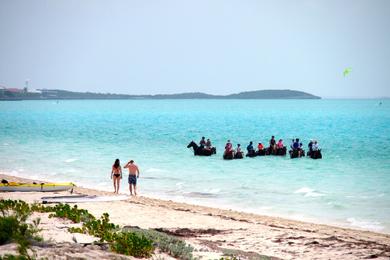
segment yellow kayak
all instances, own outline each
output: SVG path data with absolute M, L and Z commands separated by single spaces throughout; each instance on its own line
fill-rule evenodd
M 75 185 L 74 184 L 69 182 L 67 183 L 24 183 L 14 182 L 10 182 L 8 183 L 1 183 L 0 186 L 0 193 L 1 191 L 16 192 L 36 192 L 38 191 L 43 192 L 64 191 L 72 189 Z

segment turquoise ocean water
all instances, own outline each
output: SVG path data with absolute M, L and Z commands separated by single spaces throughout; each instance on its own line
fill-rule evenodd
M 18 176 L 59 181 L 71 181 L 83 186 L 111 190 L 110 170 L 115 158 L 120 158 L 122 163 L 133 158 L 142 170 L 139 185 L 141 194 L 160 198 L 304 220 L 390 233 L 390 100 L 385 100 L 381 106 L 378 100 L 118 100 L 86 100 L 82 101 L 34 101 L 0 102 L 0 171 Z M 260 157 L 229 161 L 222 160 L 222 150 L 227 139 L 231 139 L 234 144 L 241 143 L 245 148 L 249 140 L 267 142 L 272 134 L 288 143 L 291 138 L 298 137 L 304 141 L 305 148 L 310 138 L 318 139 L 323 150 L 323 160 L 304 158 L 291 160 L 287 157 Z M 194 157 L 192 151 L 185 147 L 192 139 L 199 142 L 201 135 L 211 139 L 217 147 L 217 155 L 210 157 Z M 128 192 L 125 178 L 120 192 Z

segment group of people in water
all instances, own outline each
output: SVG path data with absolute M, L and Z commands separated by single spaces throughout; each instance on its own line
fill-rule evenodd
M 254 146 L 253 141 L 250 141 L 246 148 L 247 152 L 247 156 L 251 157 L 251 156 L 271 154 L 276 155 L 285 155 L 287 149 L 283 142 L 283 138 L 276 141 L 275 136 L 272 136 L 267 147 L 263 143 L 259 142 L 257 145 L 257 151 Z M 226 145 L 225 143 L 224 157 L 243 158 L 244 154 L 241 147 L 241 144 L 237 144 L 236 148 L 234 150 L 232 142 L 228 139 Z M 290 154 L 293 153 L 297 155 L 296 157 L 300 157 L 305 155 L 303 149 L 303 145 L 299 138 L 295 138 L 297 139 L 292 139 L 290 146 Z M 206 140 L 205 137 L 202 137 L 199 143 L 201 149 L 212 149 L 211 139 Z M 310 140 L 308 145 L 309 153 L 315 152 L 320 150 L 317 140 Z

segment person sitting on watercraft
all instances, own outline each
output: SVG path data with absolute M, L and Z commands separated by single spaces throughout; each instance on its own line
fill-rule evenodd
M 264 149 L 264 145 L 262 143 L 258 143 L 258 147 L 257 145 L 258 151 L 262 151 Z
M 256 152 L 255 151 L 253 147 L 253 143 L 251 140 L 248 146 L 247 145 L 247 150 L 248 154 L 252 154 Z
M 283 144 L 283 140 L 281 139 L 280 138 L 277 144 L 277 148 L 279 149 L 281 149 L 285 146 Z

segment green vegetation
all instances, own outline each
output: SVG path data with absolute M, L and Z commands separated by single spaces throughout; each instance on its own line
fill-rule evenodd
M 8 216 L 15 216 L 18 220 L 25 221 L 31 213 L 30 207 L 29 206 L 26 202 L 19 200 L 1 200 L 0 203 L 0 211 L 3 217 Z
M 52 213 L 48 216 L 68 219 L 75 223 L 82 223 L 82 227 L 75 227 L 69 228 L 69 232 L 88 234 L 100 238 L 100 242 L 108 242 L 112 251 L 122 254 L 129 255 L 136 257 L 150 257 L 157 247 L 163 252 L 167 253 L 174 257 L 185 260 L 193 258 L 192 254 L 193 248 L 185 243 L 185 241 L 164 233 L 153 230 L 137 229 L 133 228 L 124 230 L 120 230 L 118 225 L 110 222 L 109 214 L 105 213 L 98 220 L 86 210 L 80 209 L 76 206 L 71 207 L 67 204 L 59 204 L 55 206 L 46 206 L 39 204 L 30 205 L 22 201 L 0 200 L 0 210 L 3 216 L 0 221 L 0 244 L 16 241 L 19 245 L 20 249 L 19 251 L 22 256 L 5 256 L 0 259 L 25 259 L 23 258 L 17 258 L 27 255 L 27 248 L 30 246 L 33 239 L 40 240 L 36 235 L 39 231 L 38 226 L 39 220 L 31 224 L 26 224 L 25 220 L 34 212 Z
M 71 207 L 67 204 L 59 204 L 53 207 L 51 206 L 45 206 L 37 204 L 33 204 L 31 208 L 32 211 L 43 212 L 53 212 L 55 213 L 49 215 L 49 217 L 53 217 L 64 218 L 68 219 L 75 223 L 86 222 L 90 221 L 91 220 L 95 220 L 95 217 L 92 215 L 86 210 L 82 209 L 78 209 L 77 204 L 72 207 Z
M 31 211 L 28 204 L 20 200 L 16 201 L 10 200 L 1 200 L 0 203 L 0 245 L 12 242 L 16 242 L 18 245 L 18 250 L 21 255 L 23 255 L 19 257 L 24 257 L 30 258 L 27 251 L 28 249 L 34 241 L 40 241 L 43 239 L 38 236 L 39 231 L 38 226 L 41 219 L 35 219 L 32 224 L 30 223 L 26 223 L 27 218 L 31 215 Z M 12 259 L 10 255 L 8 259 Z M 21 258 L 14 258 L 19 259 Z
M 56 217 L 68 219 L 75 223 L 83 223 L 82 227 L 75 227 L 69 228 L 69 232 L 74 233 L 85 233 L 100 238 L 100 242 L 107 242 L 110 244 L 110 248 L 115 252 L 138 257 L 150 257 L 154 250 L 152 241 L 143 236 L 133 233 L 119 231 L 119 226 L 110 222 L 108 213 L 103 214 L 100 219 L 97 219 L 85 209 L 78 209 L 77 205 L 71 207 L 67 204 L 59 204 L 53 207 L 35 204 L 31 207 L 34 211 L 45 212 L 54 212 L 48 216 L 51 217 Z
M 118 232 L 113 235 L 113 240 L 111 244 L 111 249 L 115 252 L 136 257 L 150 257 L 154 250 L 153 241 L 149 239 L 142 235 L 138 235 L 137 233 L 131 232 Z
M 15 232 L 16 231 L 14 227 L 18 226 L 18 222 L 17 218 L 12 216 L 13 217 L 1 217 L 0 220 L 0 245 L 8 243 L 13 239 L 13 235 Z
M 279 258 L 270 257 L 265 255 L 261 255 L 255 252 L 250 252 L 244 251 L 237 249 L 231 249 L 221 248 L 223 253 L 224 257 L 219 260 L 235 260 L 243 258 L 253 260 L 276 260 Z
M 149 230 L 134 228 L 126 228 L 127 231 L 142 235 L 151 240 L 154 241 L 154 245 L 162 251 L 174 257 L 179 259 L 188 260 L 193 259 L 192 252 L 193 252 L 193 248 L 185 243 L 185 241 L 170 235 L 160 232 L 153 230 Z
M 20 255 L 15 255 L 7 254 L 3 256 L 0 256 L 0 260 L 28 260 L 32 258 L 26 256 Z
M 235 257 L 235 256 L 231 257 L 222 257 L 218 260 L 237 260 L 240 259 Z
M 93 236 L 99 237 L 101 240 L 101 242 L 106 241 L 110 242 L 114 240 L 114 233 L 119 230 L 119 226 L 109 222 L 109 215 L 108 213 L 104 213 L 101 217 L 101 218 L 97 220 L 93 219 L 83 223 L 83 228 L 79 229 L 80 233 L 86 233 Z M 74 232 L 78 229 L 74 229 L 73 232 Z

